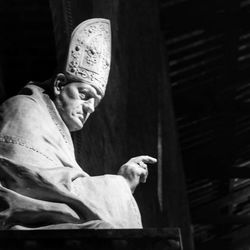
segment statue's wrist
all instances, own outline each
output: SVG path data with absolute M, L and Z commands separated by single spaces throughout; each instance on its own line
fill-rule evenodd
M 117 175 L 119 175 L 124 179 L 132 193 L 134 192 L 135 188 L 131 181 L 132 180 L 128 180 L 130 179 L 126 177 L 121 173 L 119 171 Z

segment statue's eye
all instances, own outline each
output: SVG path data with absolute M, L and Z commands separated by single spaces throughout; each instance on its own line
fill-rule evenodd
M 79 95 L 82 100 L 87 100 L 88 98 L 88 97 L 87 93 L 80 92 Z

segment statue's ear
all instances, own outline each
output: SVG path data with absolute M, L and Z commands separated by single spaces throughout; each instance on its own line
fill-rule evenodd
M 66 83 L 66 77 L 63 73 L 59 73 L 55 78 L 54 83 L 54 93 L 56 96 L 60 94 L 61 92 L 61 91 Z

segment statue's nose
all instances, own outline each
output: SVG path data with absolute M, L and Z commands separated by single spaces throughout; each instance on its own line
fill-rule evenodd
M 84 102 L 83 109 L 88 113 L 93 113 L 95 111 L 94 98 L 93 98 L 89 99 L 90 100 Z

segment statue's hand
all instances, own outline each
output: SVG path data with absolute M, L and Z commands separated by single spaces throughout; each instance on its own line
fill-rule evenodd
M 123 176 L 127 181 L 129 185 L 132 192 L 134 192 L 135 189 L 140 182 L 145 183 L 148 175 L 148 171 L 147 164 L 153 164 L 157 162 L 157 159 L 154 158 L 149 156 L 138 156 L 133 158 L 132 158 L 119 169 L 118 174 L 119 175 Z

